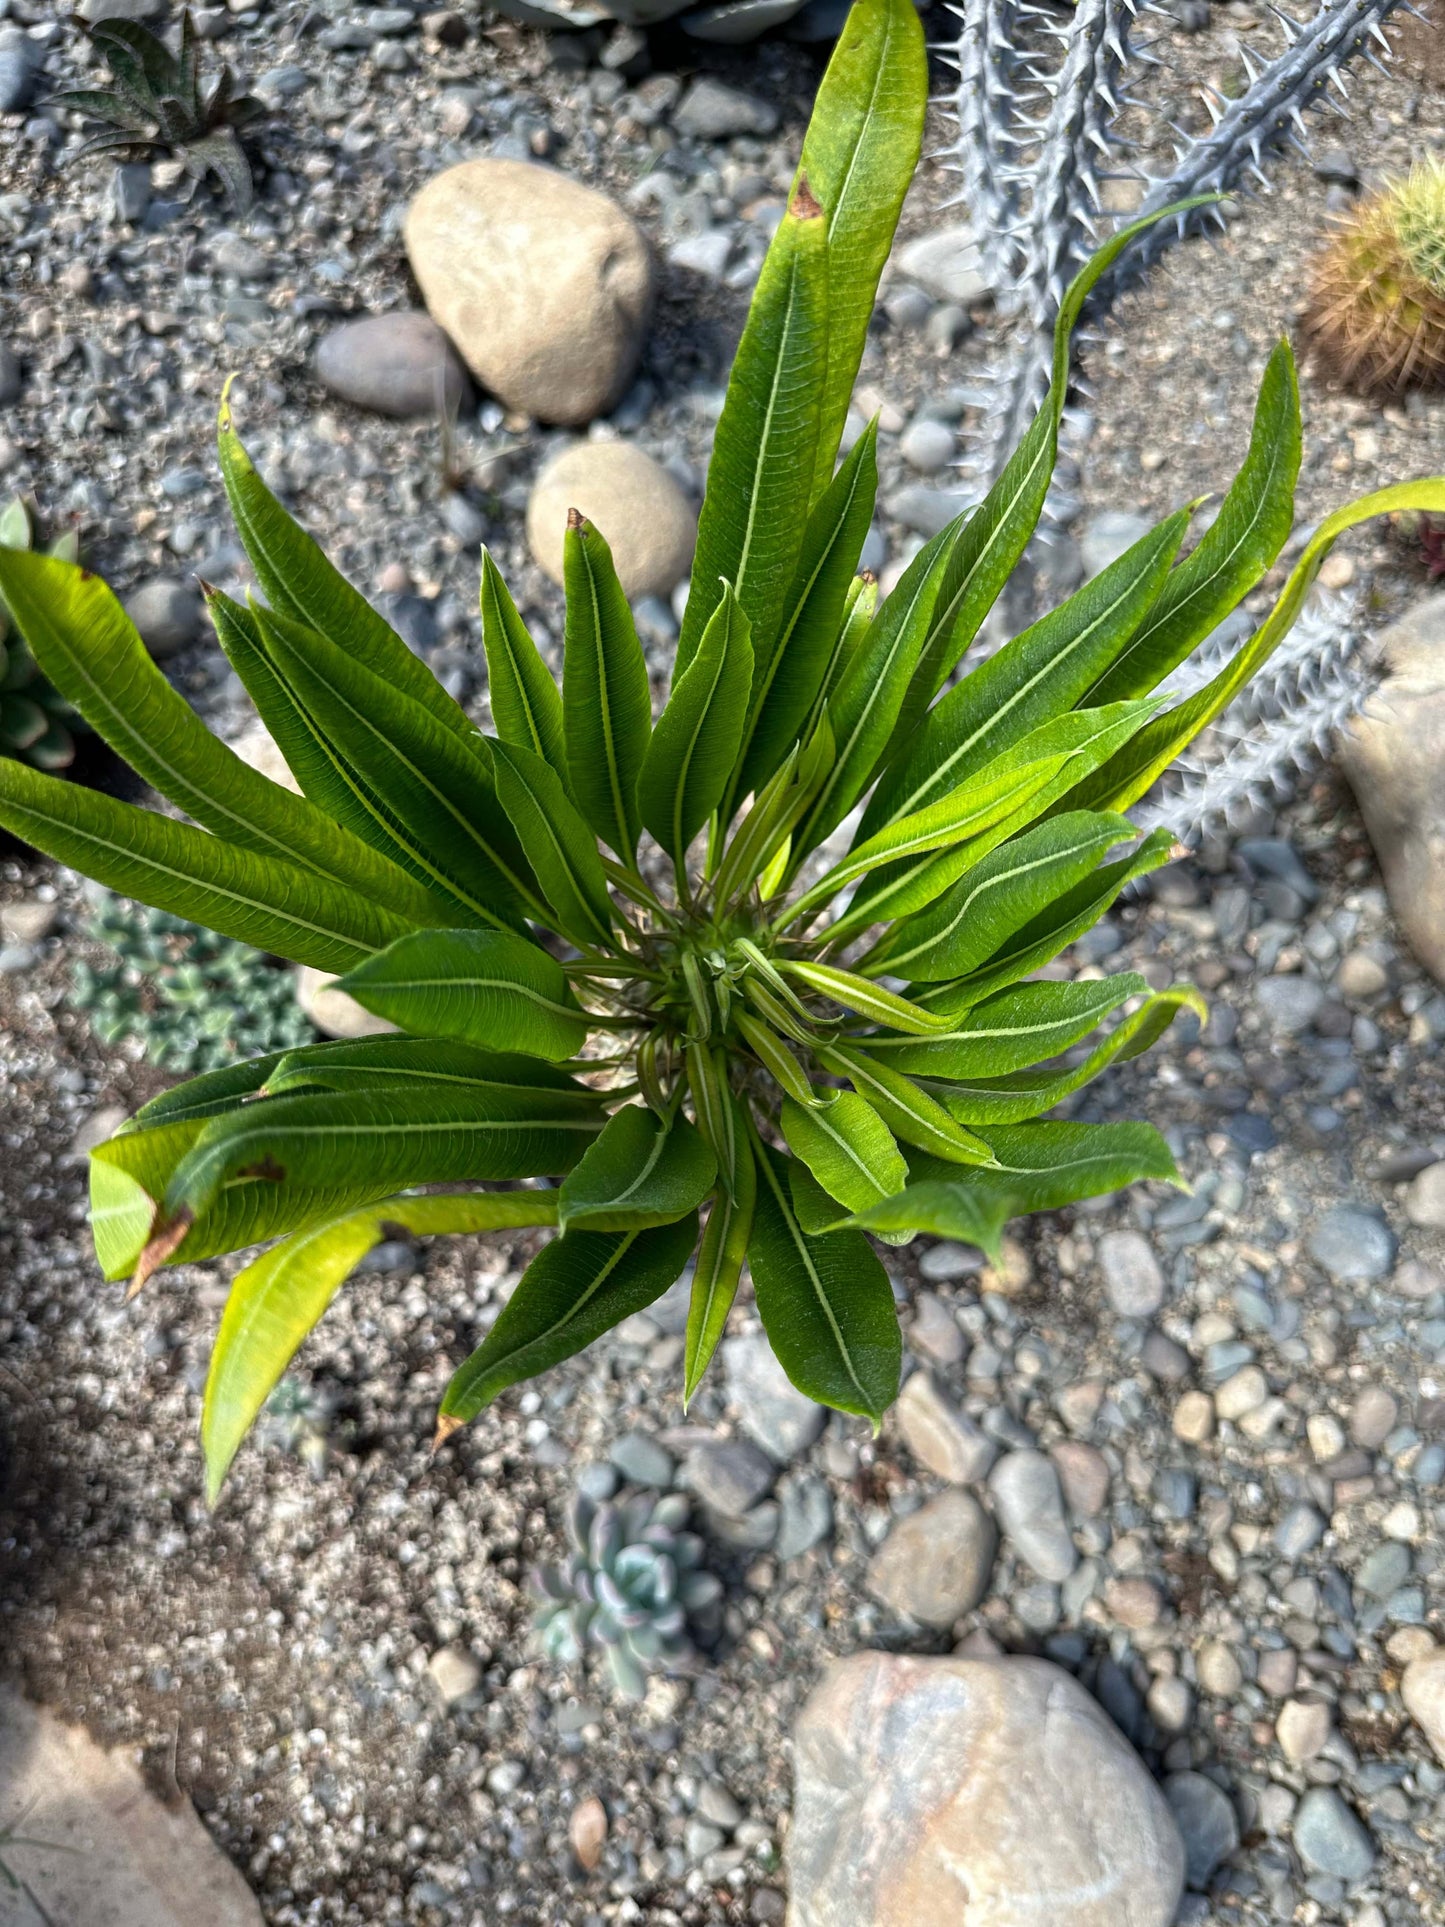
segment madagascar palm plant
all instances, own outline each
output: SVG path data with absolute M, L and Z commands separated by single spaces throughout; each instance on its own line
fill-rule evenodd
M 557 1228 L 441 1401 L 439 1438 L 655 1299 L 692 1265 L 684 1397 L 708 1368 L 746 1264 L 770 1341 L 792 1381 L 814 1398 L 877 1422 L 899 1387 L 900 1337 L 889 1277 L 873 1245 L 925 1231 L 995 1247 L 1007 1219 L 1177 1171 L 1165 1141 L 1146 1124 L 1049 1122 L 1044 1115 L 1108 1064 L 1138 1054 L 1196 997 L 1125 973 L 1087 982 L 1034 980 L 1134 880 L 1170 856 L 1168 833 L 1139 837 L 1125 812 L 1272 653 L 1340 531 L 1387 508 L 1445 509 L 1445 481 L 1387 489 L 1323 521 L 1304 547 L 1269 616 L 1203 687 L 1168 709 L 1154 691 L 1268 572 L 1290 531 L 1301 435 L 1294 367 L 1282 342 L 1265 373 L 1246 461 L 1207 533 L 1185 553 L 1191 504 L 960 681 L 955 673 L 1034 530 L 1051 478 L 1077 311 L 1134 231 L 1111 240 L 1073 285 L 1059 316 L 1052 390 L 986 500 L 923 546 L 887 599 L 857 567 L 877 487 L 872 428 L 836 463 L 875 291 L 922 135 L 927 65 L 912 0 L 859 0 L 824 79 L 793 192 L 758 283 L 720 420 L 671 690 L 657 720 L 633 620 L 601 533 L 575 514 L 566 533 L 567 620 L 560 690 L 488 557 L 480 589 L 495 736 L 484 736 L 262 485 L 223 402 L 218 448 L 227 494 L 266 601 L 209 599 L 219 638 L 305 792 L 280 789 L 216 742 L 158 672 L 106 586 L 53 558 L 0 552 L 0 589 L 46 675 L 189 824 L 0 763 L 0 822 L 119 892 L 328 972 L 397 1033 L 296 1049 L 204 1075 L 153 1101 L 93 1157 L 93 1225 L 105 1274 L 143 1284 L 161 1266 L 265 1244 L 234 1281 L 213 1355 L 202 1426 L 212 1495 L 255 1414 L 351 1269 L 379 1238 L 521 1226 Z

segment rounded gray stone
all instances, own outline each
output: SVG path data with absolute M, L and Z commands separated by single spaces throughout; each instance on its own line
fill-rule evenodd
M 1069 1532 L 1057 1470 L 1041 1451 L 1025 1450 L 1009 1452 L 993 1469 L 988 1484 L 1003 1531 L 1015 1550 L 1040 1578 L 1058 1584 L 1071 1575 L 1078 1563 L 1078 1554 Z
M 1388 1276 L 1394 1260 L 1397 1242 L 1389 1229 L 1372 1211 L 1344 1203 L 1331 1208 L 1321 1217 L 1308 1237 L 1308 1253 L 1336 1282 L 1373 1281 Z
M 683 1462 L 680 1482 L 710 1508 L 729 1518 L 741 1518 L 770 1490 L 776 1477 L 776 1465 L 761 1451 L 747 1440 L 712 1440 L 693 1447 Z M 615 1448 L 611 1460 L 618 1463 Z
M 202 625 L 202 607 L 199 593 L 193 585 L 168 577 L 156 577 L 139 584 L 124 600 L 125 610 L 152 656 L 161 659 L 187 647 L 198 639 Z
M 778 1462 L 787 1462 L 809 1447 L 821 1432 L 826 1416 L 823 1408 L 795 1389 L 773 1354 L 765 1334 L 760 1331 L 725 1340 L 721 1348 L 728 1396 L 738 1413 L 743 1429 Z
M 632 1432 L 622 1436 L 613 1445 L 609 1454 L 610 1463 L 626 1479 L 639 1486 L 664 1489 L 671 1483 L 674 1467 L 673 1458 L 655 1439 L 643 1432 Z
M 1186 1771 L 1173 1774 L 1164 1783 L 1163 1790 L 1185 1845 L 1187 1886 L 1197 1891 L 1205 1890 L 1216 1868 L 1240 1847 L 1239 1823 L 1230 1799 L 1215 1782 L 1199 1772 Z
M 24 389 L 24 376 L 21 364 L 12 349 L 0 342 L 0 406 L 9 406 L 19 399 Z
M 445 334 L 429 316 L 419 311 L 399 311 L 348 322 L 330 331 L 319 344 L 313 359 L 314 373 L 327 390 L 354 405 L 397 419 L 437 416 L 460 407 L 469 395 L 470 385 L 464 366 Z
M 1370 1833 L 1333 1786 L 1316 1786 L 1306 1791 L 1295 1814 L 1293 1833 L 1294 1846 L 1309 1871 L 1326 1874 L 1353 1884 L 1367 1877 L 1375 1864 L 1376 1848 Z
M 1110 1305 L 1119 1316 L 1142 1319 L 1152 1317 L 1165 1303 L 1166 1287 L 1163 1272 L 1148 1240 L 1138 1231 L 1118 1230 L 1105 1233 L 1099 1242 L 1099 1260 Z
M 978 1500 L 971 1493 L 950 1490 L 896 1523 L 869 1565 L 867 1590 L 891 1609 L 927 1626 L 945 1630 L 980 1603 L 986 1592 L 997 1554 L 998 1530 Z
M 709 141 L 730 139 L 741 135 L 768 136 L 778 127 L 778 111 L 769 103 L 708 75 L 695 79 L 671 118 L 674 130 L 685 137 Z
M 1281 1035 L 1295 1035 L 1309 1028 L 1325 1003 L 1326 994 L 1323 986 L 1311 979 L 1295 975 L 1263 977 L 1255 986 L 1256 1001 L 1270 1029 Z

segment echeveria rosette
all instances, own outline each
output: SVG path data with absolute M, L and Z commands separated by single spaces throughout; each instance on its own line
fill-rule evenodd
M 198 1078 L 150 1104 L 92 1158 L 93 1223 L 103 1269 L 140 1287 L 159 1266 L 264 1245 L 234 1280 L 213 1355 L 201 1427 L 212 1496 L 254 1417 L 348 1274 L 378 1239 L 530 1228 L 554 1232 L 444 1394 L 438 1439 L 475 1418 L 500 1392 L 575 1353 L 692 1272 L 682 1397 L 702 1380 L 747 1267 L 769 1341 L 807 1395 L 877 1424 L 898 1388 L 902 1347 L 891 1284 L 876 1247 L 924 1232 L 996 1247 L 1006 1220 L 1148 1179 L 1178 1178 L 1168 1146 L 1148 1124 L 1057 1122 L 1046 1115 L 1107 1065 L 1135 1056 L 1197 998 L 1126 973 L 1078 983 L 1037 976 L 1172 850 L 1168 834 L 1137 835 L 1126 812 L 1271 654 L 1340 532 L 1386 509 L 1445 510 L 1445 481 L 1387 488 L 1318 524 L 1261 625 L 1207 685 L 1169 709 L 1158 689 L 1272 568 L 1290 532 L 1302 436 L 1293 363 L 1282 341 L 1266 367 L 1241 473 L 1197 543 L 1188 505 L 959 681 L 955 673 L 1031 538 L 1050 484 L 1067 382 L 1069 334 L 1086 295 L 1138 230 L 1108 241 L 1062 302 L 1051 391 L 992 491 L 919 550 L 887 598 L 858 566 L 878 487 L 873 431 L 836 457 L 881 271 L 921 138 L 928 76 L 911 0 L 858 0 L 823 81 L 793 192 L 759 278 L 717 431 L 671 689 L 656 718 L 643 655 L 603 534 L 575 514 L 565 536 L 567 612 L 560 688 L 488 555 L 480 587 L 494 735 L 485 736 L 266 490 L 221 407 L 220 468 L 262 595 L 246 607 L 211 592 L 216 633 L 304 792 L 281 789 L 216 742 L 155 667 L 104 584 L 56 560 L 0 553 L 0 587 L 45 674 L 188 823 L 0 764 L 0 822 L 114 889 L 272 953 L 334 973 L 394 1034 L 278 1052 Z

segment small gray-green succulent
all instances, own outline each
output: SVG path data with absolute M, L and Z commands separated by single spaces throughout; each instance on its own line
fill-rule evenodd
M 261 951 L 159 910 L 107 895 L 86 933 L 115 952 L 116 963 L 96 969 L 82 960 L 73 965 L 71 1004 L 87 1013 L 94 1035 L 110 1048 L 133 1036 L 143 1040 L 148 1061 L 162 1069 L 205 1074 L 265 1053 L 298 1047 L 314 1040 L 312 1027 L 297 1005 L 290 973 L 271 965 Z
M 568 1521 L 573 1551 L 563 1567 L 543 1566 L 534 1574 L 533 1587 L 540 1601 L 535 1621 L 545 1653 L 560 1664 L 578 1666 L 589 1646 L 605 1652 L 615 1687 L 627 1698 L 642 1698 L 648 1671 L 684 1663 L 693 1655 L 689 1627 L 716 1606 L 723 1590 L 716 1576 L 702 1569 L 703 1541 L 685 1528 L 689 1510 L 687 1498 L 678 1494 L 655 1497 L 643 1491 L 614 1506 L 577 1494 Z

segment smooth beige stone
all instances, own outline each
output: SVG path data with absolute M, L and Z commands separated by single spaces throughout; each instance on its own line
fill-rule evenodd
M 638 362 L 653 302 L 654 274 L 648 243 L 634 221 L 609 197 L 554 168 L 491 157 L 459 163 L 428 181 L 410 205 L 403 228 L 407 251 L 428 310 L 485 388 L 510 408 L 553 424 L 584 425 L 621 400 Z
M 242 1877 L 212 1839 L 187 1799 L 166 1805 L 149 1792 L 134 1761 L 121 1752 L 106 1752 L 81 1729 L 68 1726 L 7 1688 L 0 1688 L 0 1824 L 47 1846 L 4 1845 L 5 1862 L 23 1883 L 19 1898 L 0 1885 L 0 1918 L 12 1927 L 3 1899 L 16 1906 L 15 1927 L 169 1927 L 265 1927 L 261 1910 Z
M 868 1652 L 833 1663 L 799 1716 L 794 1732 L 796 1782 L 787 1854 L 791 1894 L 788 1927 L 995 1927 L 1170 1927 L 1182 1890 L 1185 1858 L 1176 1823 L 1152 1778 L 1095 1701 L 1063 1670 L 1035 1658 L 921 1658 Z
M 526 520 L 528 544 L 538 565 L 559 585 L 564 581 L 564 542 L 570 510 L 577 510 L 596 527 L 608 543 L 624 591 L 632 600 L 647 596 L 668 597 L 689 572 L 696 542 L 697 519 L 690 501 L 672 475 L 649 455 L 625 442 L 585 440 L 563 450 L 540 472 L 529 499 Z

